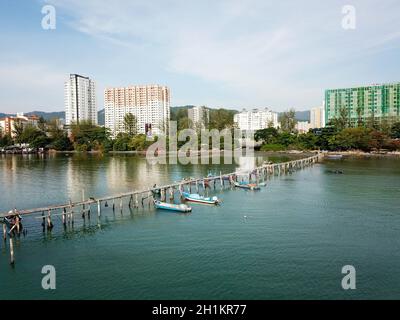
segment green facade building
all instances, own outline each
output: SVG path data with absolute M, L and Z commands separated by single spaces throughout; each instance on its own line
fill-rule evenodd
M 347 116 L 351 125 L 356 126 L 362 123 L 364 124 L 370 121 L 380 122 L 384 120 L 390 123 L 400 121 L 400 82 L 388 84 L 374 85 L 340 89 L 329 89 L 325 91 L 325 121 L 327 125 L 331 120 L 339 117 L 345 115 Z

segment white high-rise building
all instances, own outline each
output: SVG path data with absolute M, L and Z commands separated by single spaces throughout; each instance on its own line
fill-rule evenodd
M 322 107 L 316 107 L 311 109 L 310 112 L 310 127 L 313 128 L 321 128 L 325 127 L 325 110 L 324 106 L 320 106 Z
M 70 125 L 73 123 L 78 123 L 83 120 L 90 121 L 94 124 L 97 124 L 97 111 L 96 102 L 95 85 L 94 81 L 87 77 L 76 74 L 70 74 L 69 79 L 65 83 L 64 91 L 65 93 L 65 121 L 66 125 Z
M 170 118 L 170 91 L 168 87 L 159 85 L 145 85 L 141 86 L 134 86 L 115 88 L 107 88 L 104 93 L 105 111 L 105 125 L 111 132 L 114 137 L 119 133 L 124 131 L 123 123 L 125 115 L 130 113 L 136 117 L 138 133 L 151 134 L 158 135 L 166 132 L 168 123 Z
M 191 121 L 194 127 L 197 128 L 205 128 L 205 126 L 209 121 L 209 111 L 206 107 L 202 106 L 199 106 L 188 109 L 188 117 Z
M 250 130 L 254 131 L 264 129 L 270 127 L 278 128 L 279 125 L 278 120 L 278 113 L 269 110 L 266 108 L 262 110 L 254 109 L 250 111 L 244 110 L 241 112 L 234 115 L 234 122 L 240 130 L 244 130 L 248 131 Z

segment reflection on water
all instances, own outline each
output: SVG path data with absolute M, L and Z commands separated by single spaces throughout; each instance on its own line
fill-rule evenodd
M 400 172 L 399 159 L 346 159 L 341 161 L 328 161 L 289 175 L 271 178 L 267 187 L 258 192 L 230 189 L 212 189 L 209 193 L 222 199 L 222 206 L 205 206 L 193 204 L 193 212 L 188 215 L 157 211 L 146 202 L 145 208 L 129 209 L 126 199 L 121 210 L 103 206 L 101 219 L 97 220 L 97 208 L 93 205 L 90 220 L 76 216 L 74 225 L 69 224 L 64 230 L 60 216 L 54 216 L 54 230 L 42 232 L 41 219 L 25 217 L 24 224 L 28 230 L 26 237 L 22 236 L 15 244 L 16 264 L 13 270 L 8 264 L 8 250 L 0 242 L 0 299 L 32 298 L 37 299 L 97 299 L 287 299 L 388 298 L 399 298 L 398 290 L 400 259 L 400 217 L 397 213 L 399 208 Z M 239 165 L 149 165 L 143 157 L 137 156 L 52 155 L 43 157 L 34 155 L 22 156 L 0 156 L 0 204 L 2 212 L 13 207 L 27 208 L 67 202 L 69 198 L 78 201 L 84 188 L 87 197 L 109 195 L 166 183 L 190 176 L 195 177 L 206 176 L 208 172 L 231 172 L 253 166 L 255 159 L 243 158 Z M 356 268 L 358 289 L 351 293 L 340 290 L 341 266 L 352 263 Z M 56 293 L 43 292 L 40 286 L 42 265 L 55 265 L 58 276 Z M 288 161 L 292 156 L 267 156 L 260 161 Z M 338 169 L 345 173 L 340 175 L 328 173 Z

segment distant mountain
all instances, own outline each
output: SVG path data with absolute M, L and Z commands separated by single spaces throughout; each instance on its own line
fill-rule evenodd
M 37 115 L 38 117 L 42 117 L 46 120 L 50 120 L 55 118 L 59 119 L 61 118 L 65 118 L 65 112 L 51 112 L 37 111 L 33 111 L 31 112 L 27 112 L 23 114 L 28 116 L 31 115 Z M 0 118 L 2 118 L 8 116 L 16 116 L 16 114 L 10 114 L 0 113 Z
M 40 117 L 42 117 L 46 120 L 65 118 L 65 112 L 61 111 L 53 112 L 33 111 L 25 113 L 27 115 L 32 115 L 34 114 Z M 177 117 L 182 116 L 182 113 L 185 112 L 189 109 L 195 107 L 192 105 L 187 105 L 183 106 L 177 106 L 171 107 L 171 120 L 176 120 Z M 296 120 L 301 121 L 310 121 L 310 111 L 296 111 Z M 105 111 L 106 110 L 102 109 L 98 111 L 98 125 L 105 125 Z M 8 116 L 15 116 L 15 114 L 10 114 L 0 113 L 0 118 Z M 231 111 L 234 113 L 240 112 L 232 109 L 225 109 Z M 279 118 L 283 113 L 284 112 L 279 112 Z
M 105 111 L 104 109 L 100 109 L 102 110 L 98 111 L 98 124 L 102 126 L 106 125 L 105 124 Z

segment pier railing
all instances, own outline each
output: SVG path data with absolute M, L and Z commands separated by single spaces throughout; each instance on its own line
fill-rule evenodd
M 115 195 L 97 198 L 90 197 L 79 202 L 72 202 L 71 200 L 66 204 L 55 205 L 31 209 L 19 210 L 14 209 L 9 212 L 0 213 L 0 223 L 3 223 L 2 227 L 4 244 L 6 247 L 7 235 L 9 236 L 10 263 L 14 266 L 14 240 L 15 236 L 19 237 L 22 228 L 20 220 L 21 216 L 33 215 L 38 213 L 42 214 L 36 218 L 42 219 L 42 223 L 43 233 L 47 229 L 50 233 L 53 227 L 52 217 L 57 216 L 62 216 L 62 221 L 65 230 L 68 224 L 74 226 L 74 215 L 81 215 L 83 220 L 90 219 L 91 209 L 91 205 L 97 205 L 97 211 L 98 221 L 100 221 L 102 205 L 109 207 L 108 202 L 112 202 L 112 208 L 114 212 L 118 204 L 121 213 L 123 209 L 123 200 L 129 197 L 129 208 L 139 208 L 140 204 L 143 208 L 147 205 L 151 208 L 154 193 L 159 194 L 162 201 L 167 201 L 168 195 L 170 202 L 174 201 L 175 193 L 178 189 L 181 193 L 186 187 L 192 193 L 192 188 L 196 188 L 197 193 L 201 187 L 205 191 L 207 187 L 211 188 L 212 182 L 216 190 L 216 185 L 219 181 L 222 190 L 226 183 L 230 186 L 241 177 L 246 176 L 245 179 L 250 181 L 254 179 L 258 182 L 261 180 L 266 180 L 269 176 L 285 174 L 310 166 L 320 161 L 324 157 L 321 152 L 310 157 L 281 163 L 265 163 L 261 166 L 245 171 L 220 174 L 220 175 L 184 180 L 167 185 L 159 186 L 143 190 L 126 192 Z M 7 233 L 7 223 L 10 229 Z M 116 200 L 119 201 L 116 205 Z
M 218 181 L 223 182 L 239 175 L 242 176 L 248 174 L 251 179 L 252 176 L 259 177 L 264 177 L 272 175 L 286 173 L 301 169 L 311 165 L 321 160 L 323 156 L 322 152 L 307 158 L 299 159 L 281 163 L 267 163 L 255 168 L 245 171 L 237 171 L 230 173 L 221 173 L 219 175 L 183 180 L 170 184 L 142 190 L 136 190 L 109 196 L 106 196 L 97 198 L 91 197 L 85 200 L 74 202 L 69 201 L 68 203 L 23 210 L 13 210 L 9 212 L 0 213 L 0 219 L 17 215 L 27 215 L 46 212 L 50 215 L 52 211 L 63 210 L 64 215 L 66 210 L 82 207 L 83 212 L 88 211 L 90 206 L 94 204 L 98 205 L 98 214 L 100 217 L 101 211 L 101 205 L 103 202 L 119 200 L 121 204 L 123 198 L 131 197 L 130 205 L 135 204 L 140 200 L 152 197 L 153 192 L 160 191 L 162 196 L 167 190 L 179 188 L 179 190 L 185 187 L 191 188 L 193 184 L 204 187 L 203 181 L 206 185 L 211 182 Z

